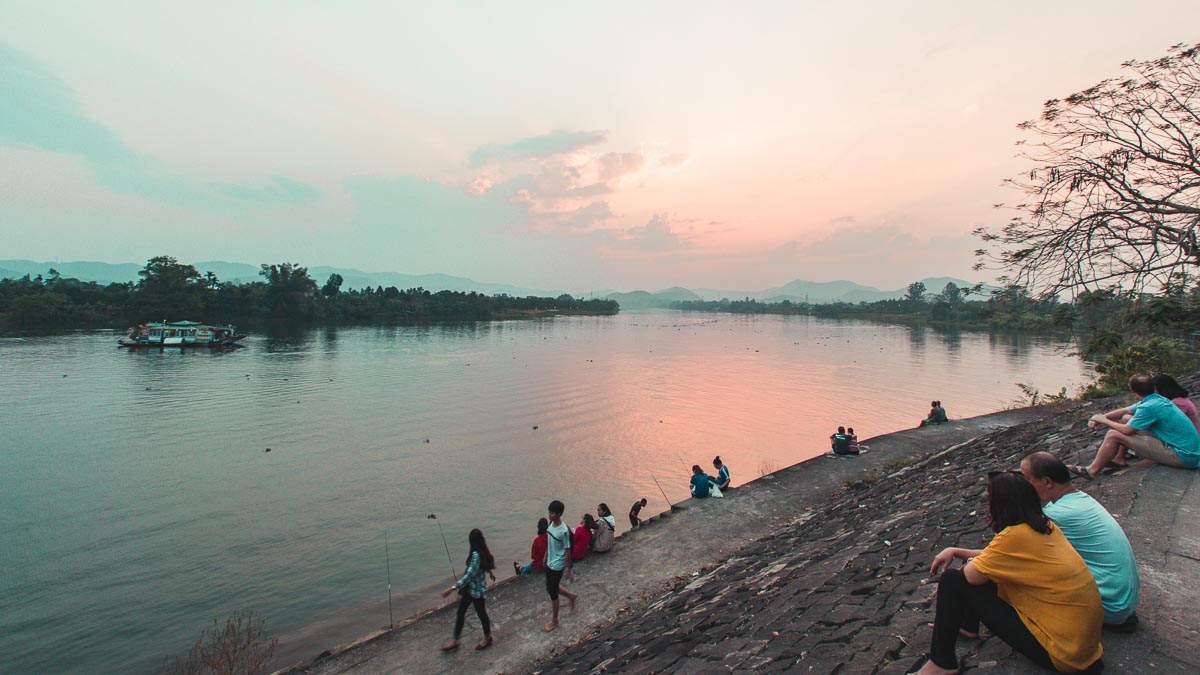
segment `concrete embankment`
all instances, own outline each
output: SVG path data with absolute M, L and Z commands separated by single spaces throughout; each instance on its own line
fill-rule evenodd
M 1026 409 L 991 414 L 916 431 L 899 432 L 870 439 L 871 453 L 854 459 L 817 458 L 797 464 L 734 489 L 725 499 L 687 500 L 672 511 L 655 517 L 642 529 L 621 535 L 613 552 L 593 556 L 576 566 L 577 580 L 570 586 L 582 596 L 577 612 L 564 614 L 561 629 L 547 635 L 540 630 L 550 615 L 541 577 L 512 578 L 495 586 L 487 600 L 496 644 L 484 653 L 470 649 L 480 636 L 477 619 L 469 613 L 462 652 L 444 656 L 436 647 L 449 639 L 453 621 L 453 608 L 443 608 L 422 614 L 388 631 L 372 634 L 350 645 L 335 648 L 310 661 L 286 670 L 296 673 L 393 672 L 407 673 L 464 672 L 528 672 L 548 656 L 627 616 L 641 613 L 650 601 L 694 579 L 700 573 L 732 558 L 741 548 L 790 526 L 800 516 L 842 494 L 846 483 L 885 473 L 884 467 L 1006 428 L 1039 419 L 1045 411 Z M 626 524 L 618 513 L 620 528 Z
M 470 648 L 481 635 L 472 613 L 461 652 L 445 655 L 435 649 L 448 638 L 454 615 L 447 607 L 294 668 L 293 672 L 333 673 L 354 672 L 681 672 L 782 671 L 900 673 L 927 649 L 936 581 L 927 576 L 932 555 L 946 546 L 982 547 L 988 539 L 984 477 L 988 469 L 1013 468 L 1029 449 L 1047 449 L 1071 461 L 1090 458 L 1101 435 L 1086 428 L 1087 416 L 1118 405 L 1111 400 L 1009 411 L 870 439 L 871 454 L 853 459 L 815 458 L 739 488 L 722 500 L 695 500 L 622 538 L 613 553 L 584 560 L 573 588 L 581 596 L 580 607 L 552 634 L 541 633 L 549 608 L 539 577 L 499 584 L 488 601 L 497 645 L 481 653 Z M 1200 636 L 1200 480 L 1196 472 L 1158 468 L 1128 471 L 1083 485 L 1119 518 L 1134 545 L 1142 577 L 1141 628 L 1131 635 L 1104 634 L 1108 672 L 1198 672 L 1200 657 L 1191 647 Z M 966 665 L 996 673 L 1028 673 L 1035 667 L 995 638 L 959 644 Z

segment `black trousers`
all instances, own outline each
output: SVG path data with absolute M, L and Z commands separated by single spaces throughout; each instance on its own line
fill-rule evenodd
M 485 636 L 490 636 L 490 619 L 486 610 L 486 600 L 482 598 L 474 598 L 469 593 L 461 595 L 457 608 L 456 620 L 453 637 L 455 641 L 459 640 L 463 629 L 466 615 L 469 606 L 473 604 L 480 620 L 483 632 Z
M 1054 670 L 1050 656 L 1024 624 L 1013 607 L 998 597 L 996 584 L 990 582 L 982 585 L 971 585 L 960 569 L 947 569 L 941 576 L 937 592 L 935 620 L 930 650 L 930 660 L 941 668 L 959 669 L 955 646 L 960 629 L 977 634 L 981 621 L 996 636 L 1031 660 L 1047 669 Z

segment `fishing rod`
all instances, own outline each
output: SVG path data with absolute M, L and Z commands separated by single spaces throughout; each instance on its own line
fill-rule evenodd
M 385 562 L 387 569 L 388 606 L 389 608 L 389 629 L 394 626 L 394 621 L 392 603 L 392 587 L 390 579 L 390 556 L 388 550 L 388 542 L 386 530 L 384 531 L 385 545 Z
M 444 533 L 444 531 L 436 515 L 432 513 L 427 516 L 428 519 L 434 520 L 437 524 L 443 542 L 449 565 L 451 569 L 453 578 L 457 580 L 458 576 L 452 560 Z
M 675 505 L 673 504 L 667 496 L 661 485 L 657 480 L 656 476 L 651 471 L 652 478 L 656 484 L 664 498 L 668 502 L 669 507 L 672 511 L 676 509 Z

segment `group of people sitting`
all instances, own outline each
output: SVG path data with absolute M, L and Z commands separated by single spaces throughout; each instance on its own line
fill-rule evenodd
M 707 475 L 699 465 L 693 465 L 690 486 L 690 492 L 692 496 L 697 498 L 722 497 L 724 492 L 730 486 L 730 471 L 718 455 L 712 461 L 713 466 L 717 473 L 716 477 Z
M 590 554 L 610 551 L 614 545 L 616 521 L 607 503 L 598 503 L 595 515 L 584 513 L 574 531 L 561 520 L 566 508 L 560 500 L 553 500 L 548 507 L 548 516 L 537 521 L 537 533 L 532 543 L 529 563 L 524 565 L 514 561 L 513 570 L 517 576 L 538 573 L 545 574 L 546 589 L 551 599 L 551 621 L 542 628 L 546 633 L 558 627 L 560 596 L 566 597 L 573 610 L 579 596 L 562 586 L 562 579 L 574 580 L 573 564 L 586 558 Z M 467 611 L 474 605 L 485 637 L 475 648 L 481 650 L 492 646 L 491 623 L 486 610 L 487 580 L 495 581 L 495 561 L 480 530 L 474 528 L 468 536 L 470 547 L 464 575 L 441 593 L 444 598 L 456 592 L 460 595 L 452 641 L 440 647 L 444 652 L 458 649 Z M 692 467 L 691 493 L 695 497 L 719 496 L 730 484 L 730 471 L 718 455 L 712 460 L 717 476 L 709 477 L 697 464 Z M 640 512 L 649 502 L 644 497 L 632 504 L 629 511 L 630 528 L 642 527 Z
M 948 418 L 946 411 L 942 405 L 941 401 L 931 401 L 931 408 L 926 418 L 920 422 L 919 427 L 923 427 L 931 425 L 940 424 L 947 422 Z
M 855 456 L 869 452 L 869 447 L 859 443 L 858 438 L 853 428 L 847 428 L 839 425 L 836 433 L 830 435 L 831 444 L 831 451 L 826 453 L 827 456 L 835 457 L 838 456 Z
M 1187 391 L 1170 375 L 1134 375 L 1127 384 L 1137 403 L 1091 417 L 1088 427 L 1109 429 L 1089 466 L 1067 465 L 1049 452 L 1032 452 L 1021 461 L 1020 470 L 990 473 L 987 492 L 989 525 L 996 535 L 983 550 L 947 548 L 934 557 L 930 573 L 940 574 L 931 649 L 924 663 L 910 671 L 928 675 L 958 673 L 955 645 L 960 638 L 977 639 L 981 622 L 996 636 L 1041 666 L 1064 672 L 1096 672 L 1102 669 L 1101 630 L 1131 632 L 1138 626 L 1137 607 L 1140 583 L 1136 560 L 1126 534 L 1102 505 L 1070 484 L 1072 476 L 1093 480 L 1102 472 L 1124 468 L 1136 457 L 1138 466 L 1162 465 L 1193 470 L 1200 464 L 1200 419 Z M 966 561 L 960 568 L 951 567 L 956 558 Z
M 1067 466 L 1049 452 L 1032 452 L 1022 460 L 1019 471 L 990 472 L 987 491 L 988 523 L 995 536 L 983 550 L 948 547 L 935 556 L 929 572 L 940 575 L 929 655 L 910 671 L 926 675 L 943 675 L 960 672 L 955 647 L 958 639 L 978 639 L 981 623 L 993 634 L 1039 665 L 1062 672 L 1098 672 L 1102 667 L 1101 629 L 1129 632 L 1136 628 L 1140 579 L 1131 545 L 1115 519 L 1094 498 L 1073 488 Z M 961 567 L 951 566 L 957 560 L 965 561 Z
M 1177 468 L 1196 468 L 1200 463 L 1200 417 L 1186 390 L 1170 375 L 1162 374 L 1155 377 L 1136 375 L 1130 378 L 1128 387 L 1136 402 L 1130 406 L 1095 415 L 1089 420 L 1089 428 L 1098 429 L 1105 426 L 1108 430 L 1092 462 L 1086 466 L 1073 465 L 1067 468 L 1075 475 L 1090 480 L 1107 471 L 1117 471 L 1129 465 L 1129 461 L 1136 458 L 1140 466 L 1160 464 Z

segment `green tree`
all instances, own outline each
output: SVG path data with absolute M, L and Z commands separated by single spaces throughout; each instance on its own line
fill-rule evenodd
M 923 282 L 918 281 L 909 284 L 905 295 L 904 300 L 912 304 L 919 304 L 924 303 L 927 289 Z
M 344 279 L 339 273 L 331 273 L 327 281 L 324 285 L 321 290 L 322 295 L 326 297 L 333 297 L 338 295 L 341 291 L 341 286 L 343 285 Z
M 138 282 L 136 304 L 144 320 L 166 320 L 196 319 L 203 315 L 213 291 L 205 285 L 200 274 L 192 265 L 181 264 L 172 256 L 158 256 L 150 259 L 142 270 L 138 273 L 141 278 Z
M 268 311 L 278 318 L 300 319 L 312 317 L 316 312 L 315 295 L 317 288 L 316 282 L 309 277 L 306 268 L 294 263 L 269 264 L 260 265 L 260 274 L 267 282 L 265 301 Z

